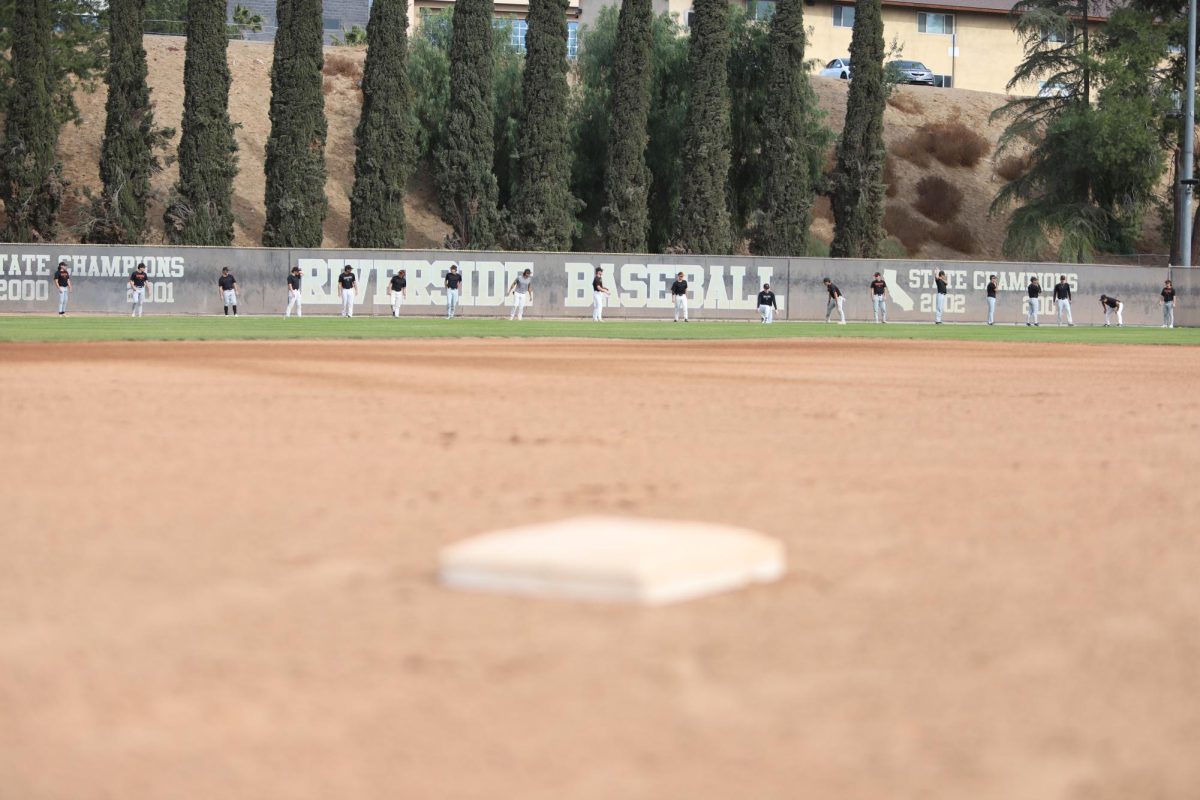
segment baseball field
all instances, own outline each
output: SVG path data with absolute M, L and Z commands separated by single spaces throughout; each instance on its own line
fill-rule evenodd
M 9 420 L 0 441 L 7 473 L 0 496 L 0 798 L 149 800 L 391 798 L 566 800 L 661 799 L 1193 800 L 1200 782 L 1200 492 L 1200 334 L 1195 329 L 692 323 L 606 323 L 360 319 L 32 317 L 0 317 L 0 394 Z M 440 547 L 493 528 L 594 513 L 740 524 L 784 541 L 791 569 L 781 582 L 678 605 L 649 609 L 450 592 L 434 580 Z

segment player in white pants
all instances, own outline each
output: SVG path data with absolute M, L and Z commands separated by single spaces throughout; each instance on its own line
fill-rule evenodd
M 775 312 L 777 311 L 777 304 L 774 292 L 770 290 L 769 284 L 763 284 L 762 290 L 757 296 L 757 303 L 760 316 L 760 321 L 764 324 L 772 324 Z
M 1062 326 L 1064 316 L 1069 327 L 1073 326 L 1073 322 L 1071 310 L 1071 289 L 1065 275 L 1061 275 L 1059 283 L 1054 287 L 1053 294 L 1056 302 L 1057 320 L 1058 325 Z
M 447 310 L 447 319 L 451 319 L 455 317 L 459 305 L 460 293 L 460 285 L 462 280 L 462 276 L 458 271 L 457 265 L 451 265 L 450 269 L 444 279 L 444 286 L 446 290 Z
M 887 285 L 879 272 L 875 272 L 869 287 L 872 297 L 874 316 L 874 320 L 877 324 L 881 323 L 886 324 L 887 320 L 887 306 L 886 301 Z
M 401 269 L 391 277 L 388 287 L 388 292 L 391 297 L 392 317 L 399 318 L 403 300 L 406 296 L 406 270 Z
M 679 272 L 671 286 L 671 291 L 674 307 L 674 322 L 680 322 L 681 316 L 684 323 L 688 322 L 688 303 L 687 299 L 688 283 L 685 279 L 683 272 Z
M 1167 280 L 1160 294 L 1163 312 L 1163 328 L 1174 328 L 1174 311 L 1176 294 L 1171 280 Z
M 61 316 L 66 315 L 69 295 L 72 287 L 70 274 L 67 269 L 67 261 L 60 261 L 57 269 L 52 277 L 52 282 L 57 286 L 59 291 L 58 314 Z
M 825 322 L 829 323 L 834 309 L 839 313 L 840 319 L 839 324 L 846 324 L 844 309 L 844 297 L 837 286 L 833 284 L 830 278 L 827 277 L 823 279 L 823 283 L 827 291 L 828 298 L 825 316 Z
M 1118 327 L 1123 327 L 1123 302 L 1114 297 L 1110 297 L 1105 295 L 1101 295 L 1100 301 L 1104 315 L 1104 327 L 1110 327 L 1110 315 L 1115 311 Z
M 532 299 L 531 276 L 531 269 L 526 269 L 512 282 L 505 296 L 514 295 L 514 305 L 509 320 L 523 320 L 523 314 L 526 307 Z
M 218 291 L 223 300 L 224 308 L 224 315 L 228 316 L 231 306 L 235 317 L 238 314 L 237 303 L 237 291 L 238 285 L 235 276 L 232 275 L 228 267 L 223 267 L 221 275 L 218 280 Z
M 147 288 L 150 284 L 144 263 L 139 263 L 130 277 L 128 285 L 131 291 L 130 296 L 133 310 L 131 316 L 140 317 L 144 316 L 144 305 Z
M 356 276 L 351 265 L 346 265 L 342 274 L 338 276 L 338 284 L 340 288 L 341 296 L 341 316 L 349 318 L 353 317 L 354 306 L 356 290 Z
M 597 322 L 602 321 L 604 301 L 605 296 L 611 293 L 603 284 L 602 276 L 603 272 L 603 268 L 596 268 L 593 281 L 593 308 L 592 319 Z
M 998 287 L 997 280 L 997 276 L 991 274 L 986 289 L 986 299 L 988 311 L 987 320 L 987 325 L 993 325 L 994 321 L 996 302 L 997 298 L 996 295 Z
M 1041 287 L 1037 276 L 1031 276 L 1029 284 L 1027 288 L 1028 300 L 1027 317 L 1026 326 L 1039 326 L 1038 318 Z
M 944 271 L 939 271 L 935 278 L 936 287 L 935 302 L 935 324 L 939 325 L 943 323 L 943 317 L 946 305 L 948 283 Z
M 302 277 L 300 267 L 294 266 L 287 278 L 288 292 L 288 302 L 285 314 L 285 317 L 290 317 L 292 313 L 293 309 L 295 309 L 297 317 L 302 317 L 302 294 L 301 289 Z

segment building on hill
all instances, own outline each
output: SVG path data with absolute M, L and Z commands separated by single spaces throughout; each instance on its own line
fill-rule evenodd
M 899 59 L 923 62 L 934 74 L 935 85 L 1002 93 L 1023 56 L 1023 45 L 1012 29 L 1011 10 L 1015 0 L 883 0 L 884 36 L 889 46 L 894 38 L 901 47 Z M 854 3 L 831 0 L 805 0 L 805 26 L 811 31 L 805 54 L 823 66 L 837 58 L 847 58 L 854 18 Z M 324 0 L 324 26 L 327 38 L 341 36 L 355 26 L 366 29 L 371 0 Z M 568 11 L 568 56 L 576 56 L 580 31 L 595 20 L 603 6 L 619 4 L 619 0 L 573 0 Z M 496 22 L 509 21 L 513 46 L 523 51 L 528 2 L 495 2 Z M 231 16 L 234 5 L 242 5 L 263 17 L 264 31 L 250 38 L 272 39 L 275 26 L 275 0 L 228 0 Z M 410 30 L 417 31 L 422 17 L 453 6 L 453 0 L 410 0 Z M 692 0 L 654 0 L 655 13 L 674 13 L 686 28 L 690 19 Z M 770 20 L 776 0 L 731 0 L 732 4 L 743 5 L 754 19 Z M 1034 94 L 1044 87 L 1033 85 L 1022 88 L 1025 93 Z M 1092 23 L 1102 24 L 1105 16 L 1095 16 Z

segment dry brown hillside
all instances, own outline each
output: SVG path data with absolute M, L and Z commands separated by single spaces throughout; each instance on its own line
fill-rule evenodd
M 989 115 L 1004 100 L 1003 96 L 965 90 L 899 86 L 889 102 L 885 117 L 885 138 L 889 152 L 889 193 L 886 226 L 912 256 L 999 258 L 1005 220 L 987 217 L 988 204 L 1001 183 L 993 149 L 1003 126 L 989 121 Z M 228 53 L 233 77 L 229 111 L 238 128 L 240 171 L 235 183 L 236 245 L 258 245 L 263 223 L 263 154 L 269 130 L 268 111 L 272 50 L 268 43 L 232 42 Z M 346 245 L 354 153 L 353 136 L 361 104 L 357 84 L 365 51 L 351 48 L 327 49 L 325 88 L 329 135 L 327 148 L 329 213 L 325 226 L 324 244 L 331 247 Z M 66 175 L 76 190 L 84 186 L 98 187 L 98 156 L 104 125 L 104 86 L 98 92 L 77 96 L 84 118 L 83 126 L 65 128 L 61 143 Z M 146 37 L 150 81 L 158 122 L 178 129 L 182 111 L 183 39 L 176 37 Z M 439 247 L 449 228 L 440 221 L 427 177 L 418 177 L 411 186 L 408 204 L 410 248 Z M 844 119 L 847 83 L 836 79 L 813 78 L 814 87 L 830 125 L 839 130 Z M 820 202 L 813 232 L 826 243 L 831 239 L 832 226 L 827 203 Z M 157 177 L 154 184 L 163 198 L 177 175 L 173 166 Z M 66 208 L 64 229 L 75 221 L 75 203 Z M 161 201 L 151 214 L 161 238 Z M 960 166 L 960 155 L 973 163 Z

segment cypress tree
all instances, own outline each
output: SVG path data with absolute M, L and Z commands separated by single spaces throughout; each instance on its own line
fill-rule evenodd
M 730 165 L 730 100 L 727 65 L 730 45 L 728 0 L 696 0 L 688 50 L 689 98 L 682 138 L 683 169 L 675 238 L 677 248 L 690 253 L 729 253 L 731 248 L 730 218 L 726 191 Z
M 351 197 L 350 246 L 355 247 L 394 248 L 404 247 L 406 231 L 404 201 L 409 172 L 414 156 L 414 140 L 410 115 L 411 93 L 407 70 L 408 0 L 374 0 L 367 27 L 368 50 L 364 69 L 362 114 L 356 132 L 355 182 Z
M 224 0 L 188 0 L 186 30 L 187 34 L 184 79 L 185 92 L 181 139 L 178 150 L 180 176 L 171 201 L 164 214 L 168 239 L 176 245 L 228 246 L 232 243 L 234 230 L 231 203 L 233 180 L 237 172 L 237 146 L 228 112 L 228 99 L 231 76 L 227 61 L 227 33 Z
M 569 0 L 530 0 L 526 46 L 526 57 L 522 79 L 522 106 L 519 121 L 517 180 L 512 216 L 517 244 L 522 249 L 545 251 L 564 251 L 570 248 L 575 222 L 576 201 L 570 191 L 572 153 L 570 147 L 566 12 Z
M 756 252 L 772 256 L 802 255 L 806 252 L 813 199 L 813 178 L 812 163 L 815 149 L 809 136 L 813 123 L 812 114 L 815 98 L 809 85 L 804 61 L 805 35 L 803 20 L 803 0 L 779 0 L 771 23 L 768 40 L 768 79 L 763 148 L 764 166 L 762 211 L 755 237 Z
M 651 183 L 651 172 L 646 162 L 646 151 L 649 141 L 648 124 L 651 96 L 652 0 L 623 0 L 617 27 L 616 51 L 613 59 L 610 116 L 610 136 L 604 182 L 605 204 L 601 211 L 600 225 L 605 251 L 634 253 L 647 251 L 648 205 Z
M 831 204 L 835 219 L 835 232 L 829 253 L 834 257 L 876 258 L 879 254 L 879 245 L 883 237 L 882 226 L 885 187 L 882 178 L 886 154 L 882 136 L 883 116 L 888 88 L 885 82 L 883 63 L 884 47 L 880 0 L 857 0 L 850 52 L 853 69 L 848 95 L 845 123 L 837 151 L 837 162 L 832 184 Z
M 112 0 L 109 4 L 109 27 L 110 57 L 106 79 L 107 89 L 105 134 L 102 143 L 99 170 L 103 188 L 101 196 L 93 202 L 91 219 L 83 237 L 85 241 L 103 243 L 142 243 L 146 234 L 146 210 L 151 197 L 150 177 L 163 168 L 155 153 L 174 132 L 155 127 L 147 77 L 146 53 L 143 46 L 144 0 Z
M 492 102 L 492 3 L 488 0 L 457 0 L 453 15 L 450 54 L 450 104 L 445 119 L 445 127 L 437 157 L 437 182 L 443 218 L 452 227 L 459 246 L 475 249 L 490 247 L 495 240 L 498 221 L 497 201 L 498 185 L 493 170 L 495 144 Z
M 63 192 L 60 163 L 57 158 L 56 149 L 59 130 L 52 103 L 51 42 L 52 29 L 49 0 L 31 0 L 13 20 L 11 54 L 12 84 L 6 98 L 4 139 L 0 154 L 0 198 L 4 202 L 6 221 L 3 237 L 8 242 L 43 242 L 53 240 Z
M 327 204 L 325 193 L 326 171 L 324 155 L 327 131 L 322 88 L 323 48 L 322 0 L 277 0 L 278 27 L 274 47 L 270 109 L 271 133 L 266 145 L 265 171 L 266 177 L 266 222 L 263 234 L 263 246 L 284 247 L 320 247 Z

